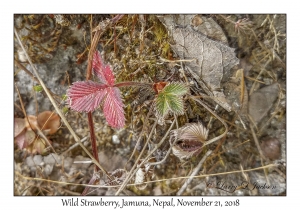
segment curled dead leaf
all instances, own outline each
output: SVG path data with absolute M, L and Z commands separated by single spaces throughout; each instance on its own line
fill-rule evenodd
M 208 135 L 208 129 L 207 129 L 200 123 L 189 123 L 178 129 L 172 131 L 172 138 L 177 138 L 177 140 L 172 148 L 172 150 L 173 154 L 179 158 L 180 160 L 189 158 L 195 155 L 197 155 L 201 152 Z
M 140 190 L 142 190 L 146 188 L 147 186 L 147 184 L 143 184 L 143 182 L 151 180 L 154 178 L 154 166 L 152 166 L 148 163 L 156 161 L 155 160 L 155 158 L 150 158 L 140 167 L 136 173 L 135 178 L 135 184 L 138 184 L 135 187 Z M 143 159 L 142 158 L 139 162 L 139 165 L 142 161 L 143 163 Z
M 58 114 L 54 113 L 51 111 L 44 111 L 38 115 L 37 120 L 39 126 L 41 130 L 46 131 L 47 131 L 47 134 L 53 134 L 59 129 L 60 125 L 60 118 Z
M 33 142 L 36 136 L 36 134 L 31 130 L 25 130 L 19 134 L 15 139 L 16 144 L 18 145 L 19 149 L 23 149 L 27 147 Z
M 25 125 L 28 130 L 37 130 L 37 125 L 38 127 L 37 121 L 37 117 L 32 115 L 27 115 L 27 118 L 25 118 Z
M 26 141 L 24 140 L 26 140 L 25 136 L 26 130 L 23 130 L 22 132 L 17 135 L 14 139 L 16 144 L 18 145 L 19 149 L 22 149 L 26 147 L 25 143 Z

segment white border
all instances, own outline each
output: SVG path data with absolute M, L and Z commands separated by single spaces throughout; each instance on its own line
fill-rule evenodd
M 227 1 L 223 0 L 205 1 L 160 1 L 108 1 L 64 1 L 60 0 L 42 1 L 22 0 L 24 1 L 8 1 L 2 2 L 1 10 L 0 23 L 1 29 L 0 33 L 1 51 L 1 78 L 0 89 L 2 93 L 1 114 L 1 158 L 2 162 L 1 175 L 1 188 L 0 192 L 1 208 L 6 209 L 18 207 L 23 209 L 36 208 L 44 208 L 61 207 L 61 197 L 13 197 L 13 145 L 12 141 L 13 129 L 13 35 L 13 13 L 103 13 L 107 14 L 114 13 L 202 13 L 206 14 L 216 13 L 287 13 L 287 70 L 287 87 L 288 91 L 287 95 L 288 99 L 287 106 L 287 158 L 288 156 L 287 173 L 287 197 L 203 197 L 207 200 L 229 200 L 240 199 L 243 208 L 263 207 L 281 207 L 296 206 L 299 199 L 299 195 L 298 191 L 299 183 L 297 177 L 299 173 L 299 159 L 296 155 L 299 151 L 298 145 L 293 145 L 299 142 L 298 114 L 299 104 L 297 102 L 299 97 L 299 93 L 297 85 L 300 84 L 299 66 L 299 41 L 300 37 L 299 27 L 300 17 L 297 10 L 297 5 L 287 1 L 265 1 L 259 0 L 245 1 L 241 0 Z M 127 199 L 148 199 L 152 200 L 154 197 L 130 197 Z M 195 197 L 184 197 L 185 200 L 193 200 Z M 111 197 L 107 198 L 120 200 L 123 198 Z M 91 196 L 87 199 L 93 199 Z

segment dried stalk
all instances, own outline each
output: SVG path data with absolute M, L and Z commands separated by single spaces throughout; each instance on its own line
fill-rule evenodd
M 177 193 L 176 195 L 180 195 L 179 196 L 183 193 L 194 177 L 198 173 L 202 166 L 204 162 L 207 158 L 212 152 L 211 150 L 207 151 L 206 153 L 196 167 L 193 171 L 190 178 L 188 178 Z
M 270 164 L 268 165 L 250 169 L 244 169 L 243 171 L 239 170 L 232 171 L 219 173 L 213 174 L 209 174 L 194 176 L 181 177 L 177 177 L 165 179 L 156 180 L 144 182 L 144 184 L 147 184 L 161 182 L 174 180 L 194 178 L 202 178 L 216 176 L 222 176 L 232 174 L 245 172 L 249 172 L 266 169 L 271 168 L 275 168 L 279 165 L 277 164 Z M 66 186 L 64 185 L 81 186 L 88 186 L 92 188 L 114 188 L 120 186 L 120 185 L 109 186 L 107 185 L 93 185 L 81 184 L 64 182 L 51 180 L 47 179 L 39 178 L 27 177 L 23 175 L 16 171 L 15 174 L 26 180 L 39 181 L 50 183 L 60 184 Z M 128 186 L 134 186 L 138 184 L 136 184 L 128 184 Z
M 256 146 L 258 150 L 260 155 L 260 160 L 263 167 L 264 165 L 264 160 L 266 161 L 267 159 L 264 155 L 262 151 L 258 140 L 253 127 L 251 123 L 250 126 L 250 127 L 253 138 Z M 267 171 L 264 169 L 265 178 L 266 178 L 268 184 L 270 184 L 269 179 L 267 175 Z
M 134 170 L 143 152 L 144 151 L 142 151 L 140 155 L 131 170 L 128 174 L 128 175 L 122 184 L 122 185 L 116 193 L 115 195 L 119 195 L 119 193 L 123 190 L 125 186 L 128 182 L 128 181 L 132 179 L 132 178 L 136 173 L 139 169 L 141 167 L 138 167 Z M 161 145 L 168 135 L 174 125 L 175 121 L 175 119 L 169 128 L 165 135 L 160 142 L 160 145 L 158 146 L 157 144 L 155 147 L 147 156 L 139 165 L 142 166 L 150 157 L 158 148 Z M 151 132 L 143 149 L 144 150 L 146 147 L 150 139 L 149 137 L 152 136 L 152 133 L 154 129 L 152 129 Z M 156 120 L 154 125 L 153 128 L 157 125 L 158 120 Z M 135 170 L 134 171 L 134 172 L 131 171 Z M 126 184 L 125 182 L 126 180 Z
M 203 145 L 203 147 L 212 143 L 222 138 L 226 135 L 228 131 L 228 127 L 227 125 L 222 118 L 221 118 L 205 104 L 200 100 L 199 100 L 192 96 L 189 97 L 191 98 L 200 104 L 205 108 L 214 116 L 224 125 L 225 129 L 224 133 L 210 140 L 206 141 Z
M 152 112 L 153 108 L 153 103 L 152 103 L 149 110 L 144 122 L 145 122 L 143 126 L 139 137 L 137 141 L 136 146 L 135 146 L 133 151 L 130 157 L 126 163 L 125 168 L 126 166 L 130 161 L 134 155 L 134 153 L 135 153 L 137 149 L 137 144 L 138 146 L 140 142 L 142 138 L 142 137 L 144 134 L 146 125 L 148 121 L 149 117 Z

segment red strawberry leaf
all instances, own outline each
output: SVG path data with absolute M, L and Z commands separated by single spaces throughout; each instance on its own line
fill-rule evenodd
M 107 94 L 106 98 L 104 102 L 103 111 L 107 121 L 109 125 L 116 128 L 120 128 L 124 126 L 125 124 L 125 119 L 123 107 L 124 107 L 119 89 L 115 87 L 110 87 L 108 88 L 107 89 Z
M 105 65 L 102 60 L 101 55 L 99 51 L 97 51 L 94 53 L 92 66 L 93 70 L 93 74 L 97 76 L 101 82 L 110 86 L 113 86 L 115 83 L 115 79 L 112 71 L 109 65 Z
M 107 121 L 109 125 L 116 128 L 120 128 L 125 125 L 124 106 L 119 88 L 114 87 L 115 83 L 115 79 L 113 73 L 109 65 L 104 65 L 99 51 L 96 51 L 93 58 L 92 69 L 93 67 L 93 74 L 97 76 L 102 84 L 97 83 L 90 81 L 81 81 L 73 83 L 73 84 L 67 92 L 68 99 L 68 103 L 71 109 L 81 112 L 90 112 L 95 110 L 100 104 L 102 100 L 104 100 L 103 111 Z
M 100 104 L 107 92 L 106 88 L 109 87 L 105 84 L 102 84 L 96 83 L 92 81 L 81 81 L 73 83 L 73 84 L 67 92 L 68 99 L 68 103 L 71 109 L 75 110 L 79 112 L 90 112 L 95 110 Z

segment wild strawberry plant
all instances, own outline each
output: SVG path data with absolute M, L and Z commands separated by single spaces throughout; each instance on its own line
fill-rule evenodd
M 129 82 L 115 83 L 115 78 L 112 70 L 110 66 L 104 64 L 99 51 L 96 51 L 93 57 L 92 70 L 93 68 L 93 74 L 99 79 L 100 83 L 92 81 L 79 81 L 74 83 L 67 92 L 68 99 L 68 103 L 71 109 L 80 112 L 92 112 L 103 103 L 103 111 L 106 119 L 109 125 L 115 128 L 121 128 L 125 125 L 124 106 L 119 87 L 130 86 L 149 86 L 149 84 L 134 82 Z M 188 88 L 185 84 L 179 83 L 173 83 L 162 82 L 152 85 L 157 94 L 155 101 L 155 106 L 158 117 L 163 118 L 170 112 L 176 115 L 182 115 L 184 109 L 182 96 L 188 92 Z
M 125 124 L 125 119 L 122 98 L 119 88 L 115 86 L 115 78 L 112 70 L 109 65 L 104 64 L 99 51 L 96 51 L 93 57 L 93 64 L 92 66 L 94 75 L 97 76 L 101 83 L 90 81 L 81 81 L 75 82 L 67 92 L 69 106 L 74 110 L 81 112 L 91 112 L 100 106 L 100 105 L 103 100 L 103 111 L 106 119 L 109 125 L 115 128 L 122 128 Z

